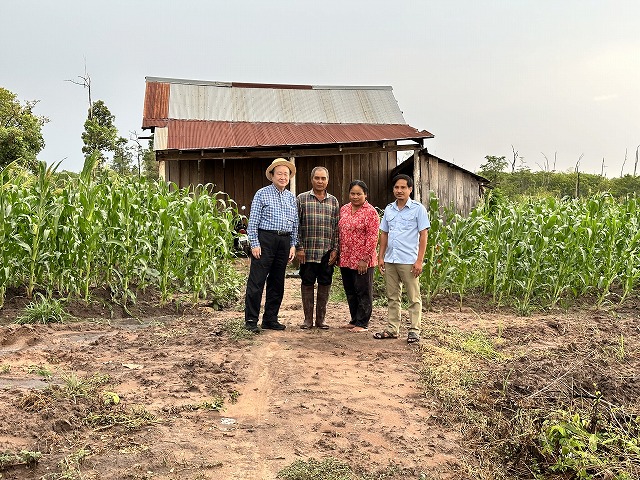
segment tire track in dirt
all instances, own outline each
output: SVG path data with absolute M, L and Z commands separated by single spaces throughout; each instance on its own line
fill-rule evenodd
M 281 317 L 289 326 L 285 332 L 263 332 L 252 346 L 238 354 L 230 353 L 230 360 L 236 371 L 243 372 L 237 388 L 241 394 L 236 405 L 229 405 L 223 415 L 231 417 L 237 422 L 233 436 L 224 439 L 230 456 L 221 469 L 219 478 L 275 478 L 277 472 L 296 460 L 319 459 L 331 456 L 346 462 L 359 471 L 385 470 L 391 463 L 419 472 L 438 472 L 445 474 L 456 461 L 454 449 L 456 435 L 439 428 L 420 389 L 416 350 L 401 339 L 381 342 L 371 338 L 371 333 L 355 334 L 340 329 L 301 331 L 294 322 L 299 311 L 284 310 Z M 343 306 L 336 306 L 333 317 L 339 317 L 345 313 L 337 311 Z

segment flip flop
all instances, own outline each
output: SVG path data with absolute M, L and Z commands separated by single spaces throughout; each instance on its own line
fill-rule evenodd
M 351 329 L 356 326 L 354 325 L 356 324 L 349 323 L 347 324 L 342 325 L 338 328 L 343 329 Z
M 382 339 L 394 339 L 398 336 L 386 331 L 381 331 L 383 332 L 377 332 L 373 334 L 373 338 L 381 340 Z
M 355 333 L 359 333 L 368 331 L 368 328 L 364 327 L 354 326 L 353 328 L 349 329 L 349 331 Z

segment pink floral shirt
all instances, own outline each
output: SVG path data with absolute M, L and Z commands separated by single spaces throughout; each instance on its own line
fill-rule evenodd
M 358 261 L 363 260 L 368 261 L 368 266 L 372 267 L 376 265 L 376 247 L 378 242 L 379 222 L 379 217 L 375 208 L 365 201 L 361 208 L 352 214 L 352 204 L 348 203 L 341 207 L 338 226 L 339 232 L 339 247 L 340 251 L 339 266 L 349 268 L 354 270 L 358 268 Z

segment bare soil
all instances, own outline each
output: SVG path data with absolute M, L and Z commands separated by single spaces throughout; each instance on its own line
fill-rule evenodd
M 11 324 L 26 301 L 17 295 L 8 300 L 0 315 L 0 385 L 0 452 L 38 451 L 44 454 L 36 466 L 16 466 L 0 472 L 0 479 L 80 478 L 85 479 L 275 479 L 277 472 L 297 460 L 338 458 L 360 473 L 385 473 L 385 478 L 467 479 L 471 461 L 468 440 L 435 399 L 426 394 L 421 383 L 421 346 L 407 345 L 405 335 L 396 340 L 375 341 L 371 334 L 384 326 L 386 308 L 376 306 L 369 332 L 356 334 L 337 328 L 349 319 L 346 303 L 330 301 L 328 319 L 330 330 L 300 330 L 302 318 L 298 278 L 288 278 L 279 320 L 287 325 L 286 332 L 266 331 L 249 340 L 233 340 L 223 326 L 230 320 L 242 318 L 240 306 L 219 312 L 203 304 L 177 314 L 175 305 L 160 308 L 142 298 L 129 312 L 103 301 L 86 306 L 78 302 L 69 307 L 76 319 L 62 324 L 22 325 Z M 424 314 L 425 333 L 422 344 L 434 341 L 428 337 L 429 325 L 444 324 L 464 330 L 481 330 L 503 338 L 505 351 L 523 348 L 538 353 L 536 363 L 521 359 L 509 381 L 530 395 L 571 369 L 587 383 L 593 381 L 586 368 L 597 367 L 606 374 L 598 386 L 613 398 L 632 403 L 640 393 L 638 366 L 640 310 L 633 305 L 613 312 L 588 307 L 525 317 L 491 310 L 481 298 L 462 307 L 443 298 Z M 138 408 L 153 415 L 154 421 L 138 427 L 121 423 L 96 425 L 86 421 L 93 406 L 83 397 L 45 396 L 42 392 L 53 385 L 64 385 L 70 371 L 82 379 L 108 374 L 109 381 L 100 390 L 115 392 L 121 401 L 111 409 L 124 414 Z M 628 364 L 589 365 L 601 358 L 612 358 L 623 334 Z M 222 411 L 197 407 L 216 398 L 225 399 Z M 45 380 L 37 368 L 45 368 L 53 374 Z M 595 354 L 610 345 L 610 355 Z M 82 476 L 61 476 L 76 469 Z

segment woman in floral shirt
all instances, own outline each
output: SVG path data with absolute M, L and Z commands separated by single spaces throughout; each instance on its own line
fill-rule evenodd
M 349 186 L 349 193 L 350 203 L 344 205 L 340 211 L 339 228 L 340 269 L 351 317 L 350 322 L 340 328 L 347 328 L 352 332 L 363 332 L 368 330 L 368 326 L 372 311 L 374 266 L 376 265 L 376 248 L 378 240 L 379 218 L 377 211 L 367 202 L 368 188 L 365 182 L 355 179 Z

